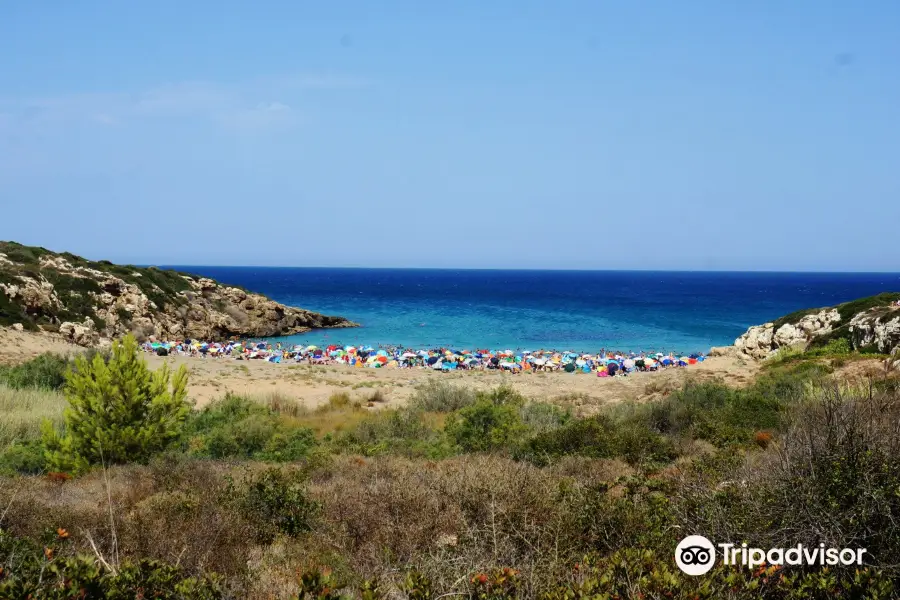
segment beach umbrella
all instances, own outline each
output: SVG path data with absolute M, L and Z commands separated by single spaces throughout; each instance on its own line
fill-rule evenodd
M 310 345 L 306 347 L 306 351 L 310 351 L 317 350 L 318 348 L 318 346 L 314 345 Z
M 402 354 L 401 358 L 416 358 L 417 356 L 416 354 L 409 352 L 405 352 L 407 353 Z
M 388 353 L 384 350 L 378 350 L 376 353 L 376 355 L 381 356 L 388 356 Z

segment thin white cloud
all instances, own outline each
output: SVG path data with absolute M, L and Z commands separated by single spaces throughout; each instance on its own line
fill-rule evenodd
M 95 122 L 105 125 L 114 125 L 118 123 L 118 120 L 114 117 L 108 114 L 103 113 L 99 113 L 92 116 Z
M 283 98 L 294 96 L 304 91 L 352 89 L 368 85 L 364 80 L 334 75 L 283 75 L 234 84 L 203 81 L 192 81 L 169 83 L 135 92 L 79 93 L 50 97 L 28 98 L 12 97 L 0 98 L 0 127 L 7 129 L 14 127 L 31 130 L 68 123 L 85 123 L 106 126 L 137 120 L 182 118 L 202 120 L 231 129 L 251 131 L 256 128 L 269 129 L 274 125 L 289 126 L 299 122 L 298 113 Z
M 248 109 L 232 110 L 221 113 L 218 117 L 219 122 L 228 129 L 256 131 L 293 126 L 299 122 L 299 118 L 289 106 L 283 103 L 275 101 L 273 102 L 261 102 L 255 107 Z
M 185 82 L 174 84 L 167 84 L 141 93 L 130 99 L 128 110 L 131 114 L 143 116 L 165 117 L 170 116 L 175 117 L 202 114 L 223 110 L 239 102 L 235 93 L 221 86 L 205 82 Z

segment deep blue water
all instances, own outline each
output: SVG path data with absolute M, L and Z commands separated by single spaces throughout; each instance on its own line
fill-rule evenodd
M 710 346 L 730 344 L 748 327 L 802 308 L 825 306 L 881 292 L 900 290 L 900 274 L 559 271 L 284 268 L 181 266 L 177 268 L 257 291 L 283 303 L 323 313 L 344 316 L 363 325 L 358 329 L 317 331 L 288 339 L 305 343 L 400 344 L 418 347 L 447 346 L 457 348 L 548 348 L 596 351 L 600 349 L 706 351 Z

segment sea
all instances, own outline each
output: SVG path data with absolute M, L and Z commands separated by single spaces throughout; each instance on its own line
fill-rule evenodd
M 317 330 L 304 334 L 273 339 L 292 344 L 395 345 L 417 348 L 449 347 L 457 350 L 477 348 L 535 350 L 539 348 L 591 352 L 606 350 L 641 351 L 707 352 L 711 346 L 732 344 L 746 329 L 800 309 L 830 305 L 886 291 L 900 291 L 900 273 L 812 273 L 491 270 L 238 267 L 213 266 L 173 266 L 178 269 L 247 288 L 285 304 L 327 314 L 343 316 L 360 324 L 361 328 Z

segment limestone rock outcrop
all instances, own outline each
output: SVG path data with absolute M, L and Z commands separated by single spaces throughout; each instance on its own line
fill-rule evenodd
M 750 327 L 746 332 L 736 339 L 733 347 L 742 354 L 757 359 L 767 358 L 783 347 L 805 347 L 818 341 L 839 338 L 845 338 L 852 348 L 874 350 L 880 353 L 890 354 L 900 351 L 900 309 L 892 295 L 886 295 L 883 302 L 865 303 L 860 311 L 847 317 L 847 306 L 853 307 L 853 303 L 807 312 L 795 318 L 786 317 L 781 320 Z
M 342 317 L 329 316 L 282 304 L 261 295 L 207 278 L 161 269 L 117 266 L 107 262 L 94 262 L 69 254 L 61 254 L 8 242 L 0 242 L 0 325 L 56 331 L 72 342 L 85 346 L 96 346 L 130 332 L 141 338 L 168 340 L 179 338 L 220 339 L 236 336 L 262 337 L 302 333 L 314 328 L 333 328 L 358 326 Z
M 849 328 L 853 346 L 861 348 L 872 348 L 883 354 L 893 354 L 900 351 L 900 308 L 892 314 L 880 315 L 861 313 L 850 319 Z

